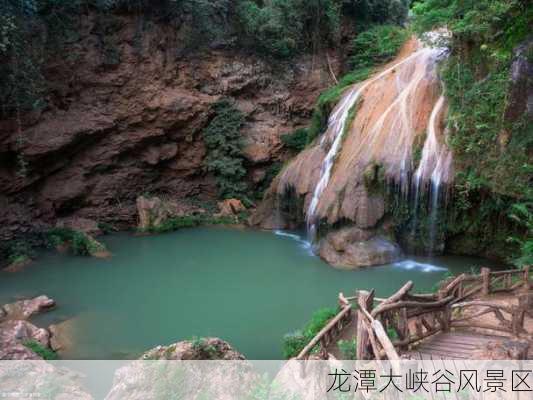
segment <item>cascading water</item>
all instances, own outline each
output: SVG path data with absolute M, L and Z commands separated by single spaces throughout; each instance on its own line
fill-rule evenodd
M 423 147 L 421 161 L 414 175 L 414 188 L 415 196 L 413 229 L 416 229 L 420 195 L 425 186 L 429 185 L 429 193 L 430 197 L 429 208 L 429 254 L 434 253 L 439 203 L 443 184 L 447 183 L 451 176 L 452 160 L 452 154 L 444 144 L 439 142 L 437 133 L 438 119 L 444 106 L 445 100 L 444 96 L 441 96 L 436 103 L 431 113 L 427 133 L 427 137 Z
M 320 142 L 320 146 L 324 146 L 328 137 L 333 137 L 333 141 L 322 163 L 320 177 L 318 182 L 313 192 L 313 196 L 309 205 L 306 216 L 307 228 L 308 235 L 310 242 L 314 241 L 316 234 L 316 211 L 321 195 L 328 184 L 331 176 L 331 171 L 338 153 L 341 147 L 342 137 L 351 110 L 356 104 L 364 90 L 371 84 L 389 74 L 401 65 L 418 56 L 418 51 L 405 59 L 395 64 L 360 86 L 357 85 L 348 90 L 331 115 L 328 121 L 328 127 Z M 383 124 L 384 119 L 380 119 L 377 124 Z
M 384 145 L 383 131 L 388 129 L 386 141 L 390 141 L 390 136 L 397 139 L 399 143 L 399 172 L 394 179 L 399 181 L 402 193 L 407 196 L 409 191 L 409 177 L 411 169 L 411 146 L 408 142 L 412 139 L 414 130 L 412 123 L 411 103 L 415 97 L 420 85 L 427 77 L 426 66 L 431 62 L 435 61 L 442 52 L 442 48 L 420 48 L 414 53 L 386 69 L 374 77 L 359 85 L 355 85 L 346 92 L 329 119 L 327 129 L 320 142 L 320 146 L 325 147 L 329 141 L 331 144 L 321 164 L 320 175 L 307 210 L 306 219 L 309 240 L 314 241 L 316 234 L 316 225 L 318 221 L 317 211 L 322 196 L 330 181 L 332 169 L 336 159 L 341 149 L 342 138 L 347 125 L 350 112 L 369 86 L 395 73 L 396 96 L 370 128 L 362 137 L 358 152 L 360 164 L 370 163 L 373 155 L 379 147 Z M 390 143 L 393 147 L 398 143 Z M 403 75 L 409 75 L 405 80 Z
M 395 244 L 380 235 L 390 229 L 387 217 L 390 205 L 397 211 L 412 198 L 414 185 L 419 193 L 431 184 L 436 195 L 431 197 L 438 207 L 441 188 L 449 179 L 451 156 L 442 142 L 441 118 L 444 113 L 445 99 L 439 97 L 440 88 L 436 64 L 446 50 L 441 47 L 424 47 L 414 37 L 404 45 L 396 60 L 384 67 L 382 71 L 365 81 L 347 88 L 329 118 L 327 129 L 317 143 L 305 149 L 287 165 L 276 179 L 270 200 L 264 203 L 267 210 L 273 206 L 279 208 L 272 196 L 283 199 L 283 214 L 258 214 L 270 216 L 265 220 L 265 226 L 288 227 L 299 225 L 304 217 L 309 242 L 316 244 L 321 256 L 335 264 L 377 263 L 381 260 L 395 257 Z M 415 173 L 413 152 L 425 131 L 427 133 L 420 165 Z M 318 243 L 316 239 L 318 223 L 324 221 L 330 226 L 340 223 L 343 227 L 329 230 L 327 235 Z M 387 203 L 390 199 L 383 189 L 394 196 L 393 202 Z M 376 243 L 386 242 L 387 246 Z

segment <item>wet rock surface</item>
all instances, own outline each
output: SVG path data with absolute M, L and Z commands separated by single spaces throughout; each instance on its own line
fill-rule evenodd
M 3 312 L 4 318 L 15 319 L 27 319 L 33 315 L 43 312 L 45 312 L 53 308 L 56 304 L 54 300 L 44 295 L 42 295 L 31 299 L 22 300 L 7 304 L 0 308 Z M 0 311 L 0 318 L 2 314 Z
M 362 267 L 386 264 L 398 261 L 402 255 L 400 248 L 394 243 L 381 236 L 376 236 L 372 231 L 364 230 L 357 228 L 345 228 L 338 231 L 329 233 L 325 238 L 321 240 L 319 247 L 319 255 L 326 261 L 333 266 L 345 269 L 352 269 Z

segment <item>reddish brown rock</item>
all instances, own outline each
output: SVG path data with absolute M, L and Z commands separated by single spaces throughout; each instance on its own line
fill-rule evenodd
M 140 193 L 165 193 L 178 202 L 201 194 L 211 201 L 217 197 L 216 181 L 202 168 L 206 151 L 201 133 L 212 117 L 212 105 L 222 97 L 231 96 L 246 117 L 243 133 L 249 158 L 254 163 L 269 163 L 274 160 L 282 160 L 286 155 L 279 141 L 279 136 L 307 124 L 318 94 L 332 83 L 327 64 L 321 55 L 301 56 L 289 64 L 273 64 L 251 55 L 232 50 L 212 50 L 194 52 L 180 47 L 183 43 L 182 34 L 169 24 L 151 22 L 142 31 L 142 40 L 138 36 L 139 20 L 135 14 L 108 15 L 108 22 L 117 28 L 106 43 L 116 49 L 117 59 L 110 65 L 103 52 L 98 32 L 101 16 L 90 13 L 80 15 L 79 39 L 56 56 L 52 55 L 43 69 L 46 84 L 55 89 L 46 97 L 47 107 L 39 112 L 23 115 L 22 141 L 17 133 L 15 120 L 0 121 L 0 210 L 0 239 L 9 240 L 16 234 L 47 230 L 58 218 L 73 217 L 111 223 L 118 228 L 135 226 L 137 213 L 136 200 Z M 26 175 L 20 174 L 17 158 L 24 158 Z M 333 56 L 333 65 L 339 65 Z
M 151 229 L 156 229 L 162 225 L 169 218 L 182 216 L 206 212 L 202 209 L 176 201 L 170 200 L 163 200 L 157 197 L 150 197 L 140 196 L 137 200 L 138 223 L 137 228 L 141 231 L 148 231 Z
M 223 216 L 232 216 L 237 215 L 242 212 L 247 210 L 246 208 L 239 199 L 227 199 L 218 203 L 219 211 L 218 215 Z

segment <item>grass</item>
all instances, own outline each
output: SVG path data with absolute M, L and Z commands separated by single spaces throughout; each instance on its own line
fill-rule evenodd
M 314 313 L 308 323 L 300 330 L 287 334 L 283 338 L 283 349 L 282 349 L 284 358 L 289 359 L 298 355 L 299 353 L 326 324 L 337 314 L 338 310 L 335 308 L 321 308 Z
M 82 232 L 66 228 L 53 228 L 47 232 L 46 236 L 49 247 L 56 247 L 66 243 L 70 244 L 73 254 L 87 256 L 102 252 L 107 250 L 105 246 L 90 236 Z
M 34 340 L 29 340 L 24 342 L 23 341 L 23 345 L 37 354 L 45 360 L 56 360 L 59 358 L 58 357 L 57 353 L 49 348 L 44 346 L 40 343 Z
M 357 344 L 356 339 L 351 339 L 353 340 L 339 340 L 337 343 L 337 348 L 338 346 L 340 352 L 345 360 L 356 360 L 356 352 Z

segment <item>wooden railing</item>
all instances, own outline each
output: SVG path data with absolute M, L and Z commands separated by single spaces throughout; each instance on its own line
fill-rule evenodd
M 399 354 L 407 350 L 414 344 L 437 333 L 448 331 L 452 328 L 475 328 L 507 333 L 514 336 L 533 335 L 525 329 L 524 318 L 533 312 L 533 298 L 528 292 L 532 285 L 529 266 L 521 270 L 492 271 L 484 267 L 478 275 L 463 274 L 445 281 L 436 293 L 420 294 L 411 293 L 414 284 L 410 281 L 389 298 L 376 298 L 373 291 L 359 291 L 356 296 L 349 297 L 339 294 L 340 312 L 301 350 L 296 359 L 306 359 L 312 352 L 324 359 L 328 357 L 328 347 L 335 342 L 343 329 L 352 322 L 357 322 L 356 336 L 357 340 L 356 359 L 383 359 L 396 360 L 400 358 Z M 524 288 L 523 294 L 518 294 L 518 306 L 510 306 L 491 301 L 478 300 L 464 301 L 476 295 L 484 296 L 500 292 L 508 292 Z M 479 316 L 493 314 L 496 324 L 475 321 Z M 471 313 L 467 310 L 475 308 L 476 312 Z M 354 311 L 353 302 L 356 302 Z
M 339 303 L 341 309 L 337 315 L 330 320 L 301 351 L 297 356 L 296 359 L 306 359 L 316 348 L 318 345 L 318 356 L 324 359 L 328 358 L 327 348 L 335 341 L 340 333 L 346 326 L 352 322 L 355 315 L 353 311 L 352 306 L 341 293 L 339 296 Z
M 479 275 L 471 275 L 463 274 L 444 282 L 436 294 L 410 294 L 414 284 L 410 281 L 388 299 L 383 300 L 374 308 L 373 292 L 359 292 L 358 304 L 357 359 L 399 359 L 398 354 L 409 349 L 409 346 L 437 333 L 448 331 L 452 328 L 474 328 L 502 332 L 513 336 L 532 335 L 525 327 L 524 320 L 533 310 L 533 298 L 528 292 L 531 286 L 529 266 L 521 270 L 494 271 L 484 268 Z M 473 300 L 463 301 L 481 293 L 481 296 L 524 288 L 522 293 L 517 294 L 518 305 L 507 305 L 492 301 Z M 476 321 L 479 316 L 494 314 L 491 323 Z M 469 314 L 468 310 L 475 307 L 475 312 Z
M 500 292 L 509 292 L 521 288 L 529 290 L 532 285 L 530 271 L 530 267 L 526 266 L 521 270 L 492 271 L 488 268 L 482 268 L 480 274 L 474 275 L 462 274 L 444 283 L 438 292 L 440 299 L 452 295 L 456 298 L 457 302 L 476 294 L 480 294 L 485 296 Z

